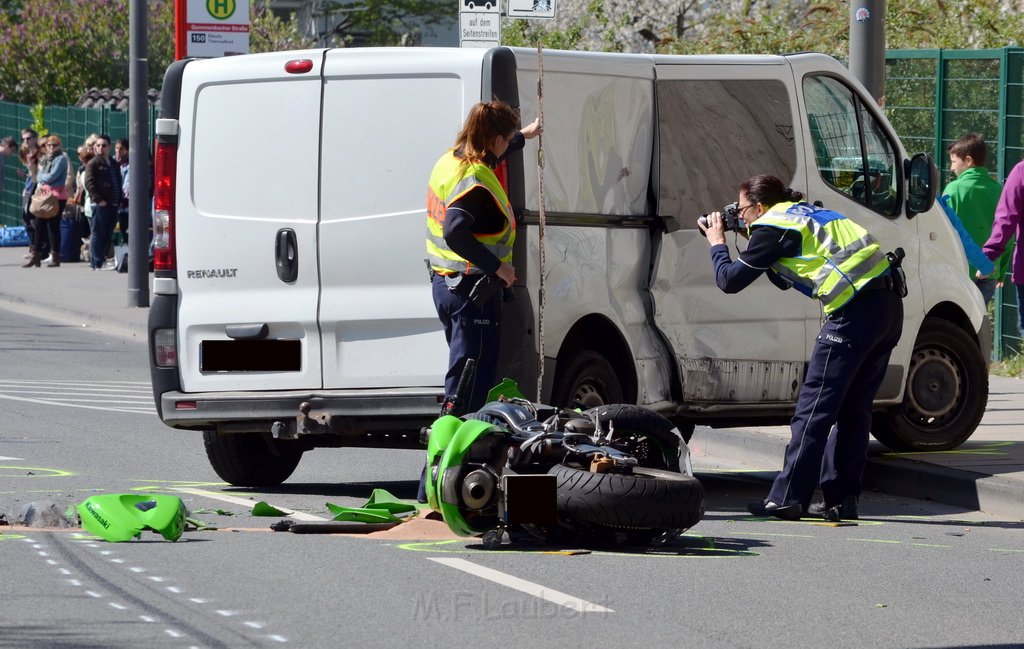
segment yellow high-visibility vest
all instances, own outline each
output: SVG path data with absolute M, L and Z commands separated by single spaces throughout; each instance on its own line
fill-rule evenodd
M 474 233 L 474 237 L 502 262 L 511 262 L 516 230 L 515 220 L 509 199 L 492 169 L 483 163 L 465 163 L 449 151 L 438 160 L 430 176 L 427 200 L 427 227 L 426 248 L 429 262 L 432 269 L 443 274 L 459 273 L 471 274 L 482 274 L 482 270 L 461 257 L 449 248 L 443 237 L 445 213 L 450 205 L 475 187 L 482 187 L 488 191 L 506 219 L 502 229 L 494 233 Z
M 825 315 L 831 314 L 845 305 L 871 280 L 889 270 L 889 264 L 877 241 L 863 228 L 840 213 L 803 203 L 785 202 L 775 205 L 751 225 L 750 229 L 767 226 L 800 232 L 801 238 L 801 251 L 798 256 L 781 258 L 771 266 L 773 270 L 795 284 L 804 287 L 804 292 L 821 301 Z

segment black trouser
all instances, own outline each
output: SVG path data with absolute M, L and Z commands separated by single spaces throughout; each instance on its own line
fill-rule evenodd
M 58 204 L 57 214 L 49 219 L 41 219 L 34 217 L 35 222 L 34 243 L 36 253 L 43 257 L 48 257 L 51 252 L 57 256 L 59 261 L 61 238 L 61 216 L 68 201 L 62 199 Z

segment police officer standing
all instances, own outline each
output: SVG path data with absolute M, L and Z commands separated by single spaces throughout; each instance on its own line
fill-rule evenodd
M 737 209 L 746 226 L 750 244 L 733 262 L 726 244 L 722 214 L 715 212 L 697 224 L 708 240 L 717 286 L 727 294 L 741 291 L 765 271 L 776 287 L 793 288 L 820 301 L 825 319 L 817 338 L 798 398 L 782 469 L 765 499 L 748 504 L 750 514 L 796 520 L 806 513 L 830 520 L 855 519 L 872 418 L 872 403 L 885 374 L 891 352 L 901 337 L 903 321 L 902 296 L 905 292 L 901 274 L 868 231 L 841 214 L 805 203 L 802 196 L 771 175 L 758 175 L 741 184 Z M 816 487 L 820 485 L 824 502 L 810 503 Z
M 434 303 L 449 345 L 449 364 L 445 379 L 446 399 L 454 394 L 467 359 L 476 359 L 476 379 L 470 394 L 461 395 L 468 412 L 477 409 L 496 382 L 500 344 L 501 288 L 511 288 L 516 278 L 511 256 L 517 227 L 510 202 L 494 170 L 506 156 L 523 148 L 525 140 L 540 135 L 539 121 L 535 121 L 520 131 L 516 129 L 519 119 L 518 112 L 505 102 L 493 101 L 473 105 L 452 149 L 440 157 L 431 173 L 427 201 L 427 249 Z

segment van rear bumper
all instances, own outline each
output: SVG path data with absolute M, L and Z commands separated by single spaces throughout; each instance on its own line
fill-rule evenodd
M 206 430 L 215 429 L 222 432 L 271 432 L 274 437 L 285 439 L 302 438 L 314 446 L 421 447 L 418 431 L 438 417 L 443 394 L 442 389 L 398 388 L 386 390 L 350 390 L 189 393 L 169 391 L 159 395 L 160 411 L 164 423 L 175 428 Z

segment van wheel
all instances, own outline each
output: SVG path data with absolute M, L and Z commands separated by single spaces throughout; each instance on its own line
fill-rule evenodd
M 293 472 L 297 466 L 302 455 L 302 450 L 295 444 L 276 442 L 259 433 L 248 433 L 226 434 L 209 431 L 203 431 L 204 443 L 207 456 L 213 468 L 219 477 L 230 484 L 237 486 L 253 487 L 272 486 L 284 482 Z
M 896 451 L 941 451 L 957 447 L 972 435 L 984 414 L 988 397 L 988 376 L 986 362 L 976 342 L 965 331 L 948 321 L 937 318 L 926 318 L 921 327 L 912 355 L 902 404 L 886 412 L 875 414 L 872 434 L 883 444 Z
M 622 388 L 615 370 L 607 359 L 598 352 L 583 348 L 570 356 L 563 366 L 561 362 L 556 376 L 551 401 L 554 406 L 591 408 L 610 403 L 620 403 L 624 401 Z

